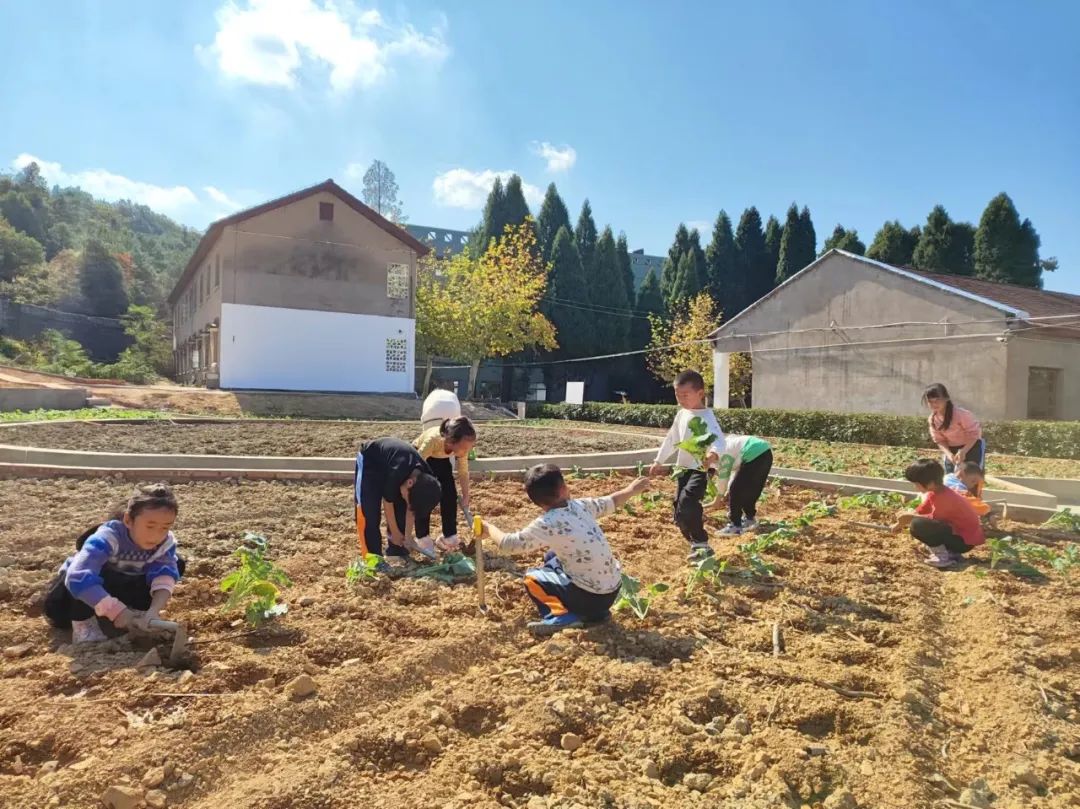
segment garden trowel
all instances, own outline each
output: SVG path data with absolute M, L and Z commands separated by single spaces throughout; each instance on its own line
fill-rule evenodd
M 167 632 L 173 634 L 173 641 L 167 662 L 170 666 L 175 667 L 180 665 L 187 653 L 188 632 L 185 625 L 180 623 L 158 619 L 153 619 L 148 622 L 151 629 Z

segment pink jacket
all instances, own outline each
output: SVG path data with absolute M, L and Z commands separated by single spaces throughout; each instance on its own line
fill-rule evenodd
M 935 422 L 935 415 L 931 413 L 928 419 L 931 438 L 935 444 L 950 447 L 962 447 L 977 440 L 982 437 L 980 424 L 971 412 L 967 410 L 954 405 L 951 423 L 947 429 L 943 430 Z

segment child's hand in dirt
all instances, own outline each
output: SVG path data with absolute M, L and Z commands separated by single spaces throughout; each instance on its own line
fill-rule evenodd
M 915 512 L 909 511 L 902 511 L 897 516 L 897 520 L 895 524 L 897 531 L 907 528 L 911 523 L 915 516 L 917 516 Z
M 651 489 L 651 481 L 646 477 L 638 477 L 630 484 L 630 491 L 631 495 L 638 495 L 650 489 Z
M 118 614 L 113 623 L 116 628 L 123 630 L 129 629 L 137 625 L 137 621 L 142 617 L 143 613 L 126 607 L 122 612 Z
M 664 469 L 663 465 L 657 463 L 653 463 L 650 467 L 648 471 L 648 477 L 654 477 L 658 476 L 662 474 Z

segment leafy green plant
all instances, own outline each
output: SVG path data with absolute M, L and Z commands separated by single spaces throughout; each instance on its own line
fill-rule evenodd
M 710 447 L 718 440 L 718 436 L 710 432 L 708 427 L 702 418 L 696 416 L 689 420 L 688 426 L 691 436 L 679 442 L 676 446 L 689 454 L 698 461 L 699 468 L 705 468 L 705 459 Z M 714 475 L 708 475 L 704 499 L 710 502 L 716 498 L 718 491 L 717 483 Z M 672 478 L 677 478 L 687 470 L 683 467 L 675 465 L 672 472 Z
M 441 562 L 417 568 L 409 572 L 406 576 L 416 578 L 429 578 L 449 584 L 472 577 L 477 572 L 473 560 L 461 553 L 455 552 L 446 555 Z
M 801 513 L 795 520 L 795 524 L 801 527 L 807 527 L 818 519 L 836 514 L 836 507 L 828 504 L 822 501 L 812 501 L 806 505 Z
M 619 596 L 612 608 L 617 611 L 627 607 L 639 619 L 644 619 L 648 614 L 651 604 L 655 597 L 669 590 L 669 585 L 662 583 L 656 583 L 643 587 L 639 579 L 623 574 L 622 576 Z
M 991 569 L 998 569 L 999 565 L 1017 575 L 1031 577 L 1040 575 L 1038 569 L 1031 565 L 1025 560 L 1025 556 L 1031 559 L 1032 553 L 1027 549 L 1027 544 L 1017 540 L 1011 536 L 1007 536 L 999 538 L 988 538 L 987 544 L 991 552 Z
M 888 492 L 870 491 L 847 497 L 841 498 L 838 502 L 840 510 L 850 510 L 856 508 L 865 508 L 875 510 L 895 510 L 904 506 L 906 499 L 904 495 L 896 492 Z
M 757 537 L 750 542 L 738 544 L 737 549 L 747 564 L 751 574 L 766 577 L 773 577 L 775 570 L 775 566 L 764 558 L 763 554 L 777 547 L 781 546 L 798 535 L 798 529 L 785 523 L 780 525 L 773 531 Z
M 240 561 L 238 568 L 226 576 L 220 584 L 220 591 L 231 594 L 223 609 L 231 610 L 242 606 L 248 624 L 255 627 L 287 612 L 287 605 L 277 603 L 281 587 L 291 586 L 291 582 L 285 572 L 267 557 L 269 541 L 259 533 L 246 532 L 242 543 L 232 554 Z
M 467 461 L 473 461 L 477 460 L 477 453 L 475 447 L 470 449 L 467 455 Z
M 700 585 L 709 585 L 717 589 L 722 586 L 722 577 L 728 567 L 728 561 L 719 559 L 715 556 L 706 556 L 696 562 L 691 568 L 688 578 L 685 592 L 687 597 L 691 596 L 694 590 Z
M 382 557 L 375 554 L 368 554 L 354 560 L 348 567 L 345 574 L 346 580 L 349 585 L 354 585 L 361 582 L 375 580 L 378 576 L 377 567 L 382 561 Z
M 1053 515 L 1041 526 L 1044 528 L 1051 528 L 1073 533 L 1080 533 L 1080 514 L 1075 514 L 1068 508 L 1064 508 Z

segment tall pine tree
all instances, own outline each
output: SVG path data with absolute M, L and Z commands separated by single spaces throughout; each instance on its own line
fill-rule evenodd
M 781 239 L 778 263 L 776 273 L 776 280 L 778 284 L 783 282 L 801 270 L 804 265 L 800 264 L 803 239 L 802 241 L 800 218 L 797 206 L 793 202 L 788 210 Z
M 672 288 L 670 297 L 667 301 L 669 312 L 681 304 L 684 304 L 702 290 L 698 278 L 697 270 L 692 251 L 688 250 L 681 255 L 674 284 Z
M 584 273 L 575 240 L 568 226 L 562 225 L 555 235 L 550 258 L 551 268 L 545 302 L 542 309 L 557 330 L 558 351 L 557 356 L 564 358 L 588 356 L 595 346 L 592 336 L 594 316 L 587 308 L 588 294 Z
M 769 290 L 775 287 L 778 274 L 778 267 L 783 234 L 783 227 L 775 216 L 769 216 L 764 232 L 765 243 L 769 265 Z
M 954 224 L 943 206 L 937 204 L 928 215 L 926 224 L 922 229 L 912 257 L 912 266 L 924 270 L 941 273 L 957 272 L 950 264 L 950 260 L 953 256 L 952 243 L 954 232 Z
M 744 211 L 739 221 L 734 237 L 738 272 L 744 292 L 744 297 L 741 308 L 746 308 L 773 289 L 776 268 L 775 261 L 771 261 L 762 228 L 761 214 L 752 206 Z M 733 316 L 738 313 L 727 307 L 721 307 Z
M 663 316 L 666 310 L 666 306 L 657 276 L 654 270 L 650 269 L 643 280 L 638 294 L 635 309 L 635 318 L 632 323 L 630 350 L 640 350 L 647 346 L 651 333 L 650 324 L 647 319 L 648 314 Z
M 537 236 L 544 262 L 550 262 L 555 239 L 560 228 L 565 227 L 569 232 L 571 228 L 568 211 L 553 182 L 548 186 L 537 220 Z
M 619 269 L 614 235 L 610 227 L 606 227 L 596 244 L 595 265 L 593 275 L 588 281 L 590 299 L 596 308 L 617 310 L 609 313 L 598 311 L 592 316 L 599 327 L 598 332 L 601 341 L 609 353 L 623 350 L 628 342 L 629 314 L 632 307 L 631 299 L 627 297 L 624 280 Z
M 966 222 L 953 222 L 950 244 L 950 251 L 946 261 L 952 272 L 959 275 L 970 276 L 974 274 L 974 252 L 976 228 L 970 223 Z
M 633 305 L 636 295 L 636 288 L 627 239 L 625 233 L 620 233 L 616 242 L 616 256 L 620 275 L 623 279 L 628 302 Z
M 907 230 L 897 220 L 886 222 L 876 234 L 873 242 L 866 253 L 866 257 L 896 266 L 908 266 L 912 264 L 914 250 L 920 233 L 917 229 Z
M 846 230 L 842 225 L 837 224 L 831 236 L 825 242 L 822 253 L 824 253 L 831 249 L 843 250 L 849 252 L 859 255 L 864 255 L 866 250 L 865 244 L 859 238 L 856 230 Z
M 974 250 L 974 272 L 977 277 L 988 280 L 1041 288 L 1041 276 L 1042 270 L 1039 259 L 1040 240 L 1030 220 L 1021 221 L 1011 198 L 1004 192 L 992 199 L 983 213 L 975 235 Z
M 575 232 L 575 238 L 587 283 L 591 286 L 591 280 L 595 266 L 595 259 L 597 240 L 597 230 L 589 201 L 587 198 L 583 203 Z
M 688 249 L 693 259 L 695 291 L 701 291 L 707 288 L 709 281 L 704 249 L 701 247 L 700 234 L 697 229 L 692 229 L 690 233 Z
M 733 316 L 743 309 L 746 297 L 745 276 L 740 272 L 731 220 L 725 211 L 721 210 L 714 225 L 712 239 L 705 252 L 707 287 L 715 301 L 720 302 L 722 310 Z
M 679 224 L 674 239 L 663 265 L 660 280 L 660 286 L 666 305 L 670 305 L 677 282 L 680 262 L 683 255 L 690 247 L 690 233 L 684 224 Z
M 501 178 L 496 177 L 486 201 L 482 219 L 477 231 L 477 238 L 475 242 L 475 251 L 477 255 L 482 255 L 487 249 L 492 239 L 500 237 L 503 233 L 505 202 L 505 192 Z M 474 241 L 470 238 L 470 246 L 474 246 Z
M 817 258 L 816 238 L 816 234 L 808 206 L 803 206 L 799 219 L 800 227 L 800 259 L 805 262 L 800 269 L 812 263 Z

